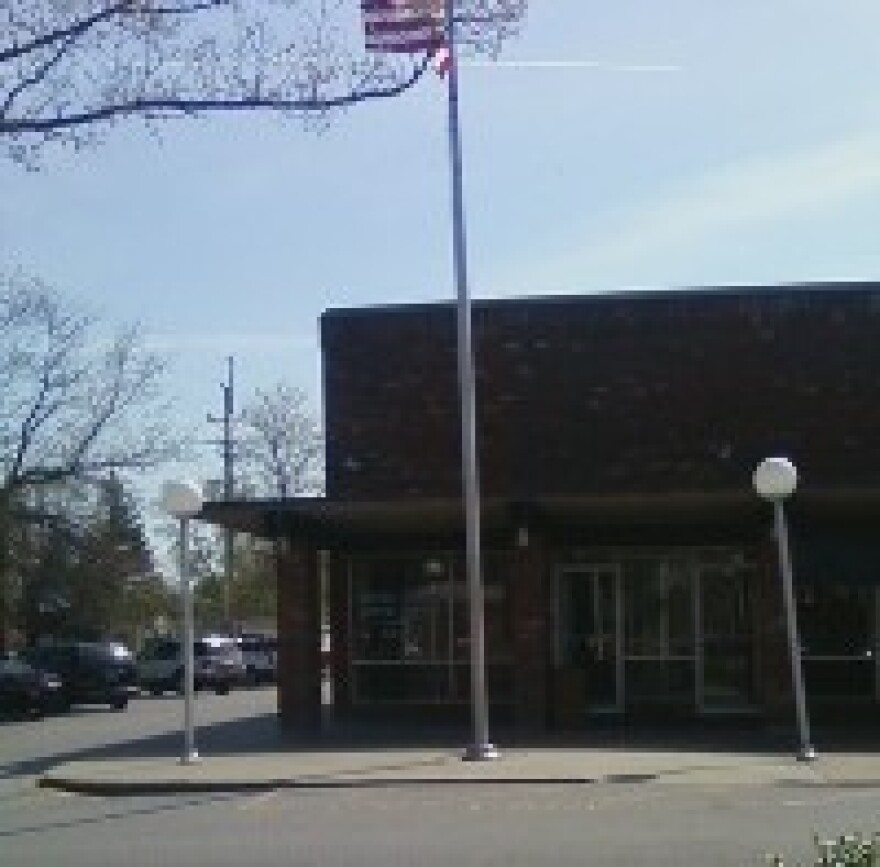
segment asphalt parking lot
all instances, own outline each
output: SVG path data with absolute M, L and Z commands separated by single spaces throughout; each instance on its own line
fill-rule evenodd
M 0 780 L 31 778 L 47 768 L 62 762 L 81 758 L 177 756 L 182 744 L 183 701 L 179 696 L 167 694 L 161 697 L 142 696 L 133 700 L 125 711 L 115 711 L 103 706 L 81 706 L 66 714 L 50 716 L 37 720 L 0 720 Z M 227 696 L 199 692 L 196 702 L 196 724 L 201 730 L 197 732 L 206 750 L 221 753 L 246 751 L 258 744 L 267 749 L 281 741 L 276 722 L 276 695 L 274 687 L 238 690 Z

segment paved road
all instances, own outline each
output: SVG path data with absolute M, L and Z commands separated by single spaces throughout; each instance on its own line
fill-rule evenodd
M 696 791 L 692 789 L 627 786 L 621 787 L 488 786 L 463 790 L 443 788 L 270 792 L 256 795 L 119 799 L 86 798 L 33 790 L 0 800 L 0 859 L 4 865 L 184 865 L 396 865 L 505 864 L 616 865 L 760 865 L 767 850 L 806 855 L 810 833 L 871 826 L 878 816 L 878 792 L 785 792 L 758 790 Z
M 95 710 L 65 718 L 0 725 L 0 863 L 5 867 L 62 864 L 66 867 L 174 865 L 384 865 L 653 865 L 761 865 L 766 852 L 777 850 L 806 857 L 812 832 L 833 833 L 843 830 L 880 828 L 880 791 L 866 788 L 815 789 L 792 786 L 678 786 L 661 784 L 420 786 L 393 789 L 287 790 L 245 795 L 107 798 L 71 796 L 34 788 L 30 775 L 61 759 L 95 755 L 174 754 L 178 747 L 179 701 L 138 700 L 124 715 Z M 264 749 L 274 735 L 274 694 L 269 689 L 222 697 L 206 696 L 197 704 L 207 750 Z

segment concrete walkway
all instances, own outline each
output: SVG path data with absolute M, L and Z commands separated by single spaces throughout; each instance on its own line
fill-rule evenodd
M 459 784 L 664 784 L 712 786 L 749 785 L 807 787 L 880 787 L 880 753 L 830 752 L 808 764 L 781 753 L 757 753 L 607 748 L 512 748 L 494 762 L 463 762 L 460 749 L 422 748 L 396 749 L 380 748 L 344 749 L 205 756 L 196 765 L 182 765 L 174 758 L 122 759 L 75 761 L 57 766 L 39 777 L 40 786 L 81 793 L 112 795 L 262 790 L 281 788 L 316 788 Z

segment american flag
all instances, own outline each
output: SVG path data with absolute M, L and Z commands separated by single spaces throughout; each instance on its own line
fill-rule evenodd
M 414 53 L 437 50 L 445 43 L 444 22 L 444 0 L 361 0 L 367 52 Z

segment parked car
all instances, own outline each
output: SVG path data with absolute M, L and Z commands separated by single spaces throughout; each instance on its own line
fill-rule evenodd
M 245 679 L 246 671 L 240 651 L 229 636 L 207 636 L 194 642 L 194 689 L 210 689 L 219 694 L 227 694 L 233 686 L 241 684 Z M 181 643 L 175 638 L 157 640 L 147 645 L 137 661 L 137 680 L 140 687 L 154 695 L 160 695 L 167 691 L 183 692 L 183 679 L 184 663 Z
M 15 654 L 5 654 L 0 657 L 0 715 L 32 715 L 41 716 L 48 712 L 64 710 L 66 705 L 62 690 L 61 678 L 56 674 L 41 670 Z
M 236 643 L 241 653 L 248 683 L 256 684 L 271 683 L 275 681 L 277 672 L 277 639 L 273 636 L 260 633 L 243 633 L 236 638 Z
M 40 669 L 57 673 L 61 680 L 63 697 L 67 705 L 96 703 L 107 704 L 116 709 L 125 709 L 129 700 L 137 692 L 134 662 L 130 651 L 122 645 L 109 643 L 72 642 L 39 647 L 28 651 L 27 658 L 30 663 Z
M 137 681 L 140 688 L 157 696 L 167 691 L 182 691 L 183 675 L 183 663 L 180 644 L 176 639 L 160 638 L 148 642 L 139 655 L 136 663 Z
M 241 685 L 246 680 L 246 670 L 241 651 L 237 646 L 234 640 L 226 636 L 208 636 L 194 643 L 194 680 L 196 689 L 206 688 L 212 689 L 218 694 L 227 694 L 233 686 Z

